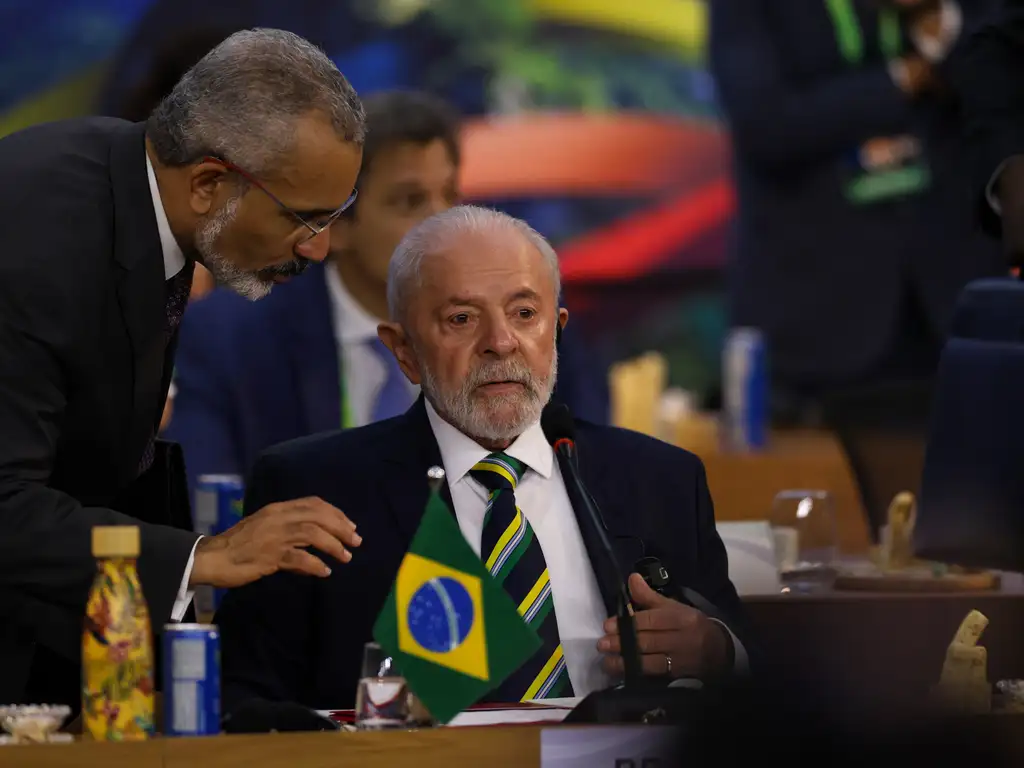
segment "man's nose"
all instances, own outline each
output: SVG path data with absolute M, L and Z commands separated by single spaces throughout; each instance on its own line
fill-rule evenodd
M 484 338 L 485 350 L 502 357 L 509 355 L 518 348 L 518 338 L 505 318 L 503 317 L 489 321 Z
M 327 256 L 329 251 L 330 241 L 329 226 L 323 230 L 323 231 L 307 240 L 296 245 L 294 249 L 295 255 L 311 261 L 322 262 Z

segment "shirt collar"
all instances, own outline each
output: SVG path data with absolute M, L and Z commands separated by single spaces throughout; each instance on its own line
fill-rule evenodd
M 446 476 L 450 484 L 456 483 L 464 477 L 474 465 L 492 452 L 485 448 L 444 420 L 437 412 L 429 401 L 425 400 L 428 419 L 439 447 Z M 503 452 L 524 463 L 535 472 L 545 478 L 551 477 L 553 466 L 553 451 L 545 438 L 538 420 L 531 425 Z
M 361 344 L 378 337 L 377 330 L 380 320 L 375 318 L 360 305 L 345 286 L 333 264 L 329 262 L 322 267 L 326 270 L 326 279 L 333 309 L 337 335 L 342 343 Z
M 183 269 L 185 265 L 185 257 L 171 230 L 162 201 L 153 166 L 147 152 L 146 159 L 147 173 L 163 256 L 165 271 L 165 279 L 170 279 Z

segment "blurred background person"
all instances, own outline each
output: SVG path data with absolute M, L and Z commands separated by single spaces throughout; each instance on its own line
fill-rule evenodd
M 332 226 L 329 263 L 311 268 L 308 274 L 279 287 L 266 302 L 252 303 L 219 289 L 189 309 L 182 327 L 176 374 L 175 413 L 165 434 L 182 445 L 191 482 L 204 473 L 247 473 L 260 452 L 276 443 L 322 431 L 355 427 L 404 413 L 418 397 L 418 388 L 410 384 L 377 336 L 377 325 L 387 319 L 386 281 L 391 254 L 405 233 L 416 223 L 459 202 L 460 139 L 458 117 L 448 104 L 423 92 L 393 91 L 366 97 L 367 131 L 356 204 Z M 566 327 L 561 349 L 559 382 L 556 393 L 579 417 L 605 424 L 608 419 L 607 374 Z
M 730 277 L 731 324 L 760 328 L 766 337 L 778 413 L 803 418 L 832 393 L 906 379 L 931 379 L 959 290 L 971 279 L 1000 273 L 999 250 L 974 229 L 965 196 L 969 172 L 959 121 L 959 104 L 946 86 L 958 59 L 964 35 L 991 4 L 983 0 L 903 0 L 881 3 L 870 0 L 794 0 L 790 2 L 710 0 L 710 61 L 734 144 L 735 176 L 739 205 L 735 252 Z
M 967 139 L 974 155 L 974 197 L 980 224 L 991 235 L 1001 238 L 1008 265 L 1019 268 L 1024 262 L 1024 76 L 1024 3 L 1019 0 L 1005 0 L 999 10 L 965 45 L 964 63 L 958 70 L 957 91 L 963 101 Z

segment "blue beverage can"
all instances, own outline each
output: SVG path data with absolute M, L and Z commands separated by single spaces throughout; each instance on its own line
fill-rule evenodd
M 769 395 L 769 381 L 766 346 L 762 332 L 753 328 L 736 328 L 731 330 L 726 340 L 723 352 L 723 418 L 724 440 L 727 448 L 734 450 L 755 450 L 766 446 L 769 417 L 768 401 Z
M 194 512 L 195 528 L 198 533 L 211 536 L 224 532 L 240 521 L 242 517 L 244 501 L 244 488 L 242 476 L 228 474 L 220 475 L 211 474 L 199 476 L 195 487 Z M 196 607 L 202 613 L 210 614 L 218 608 L 225 590 L 202 587 L 196 591 Z
M 220 691 L 220 651 L 219 632 L 216 626 L 204 624 L 172 624 L 165 625 L 162 639 L 163 661 L 163 715 L 165 736 L 206 736 L 220 733 L 221 696 Z
M 205 535 L 216 535 L 229 529 L 241 520 L 244 500 L 244 487 L 242 478 L 237 475 L 201 475 L 197 481 L 195 492 L 195 519 L 196 531 Z

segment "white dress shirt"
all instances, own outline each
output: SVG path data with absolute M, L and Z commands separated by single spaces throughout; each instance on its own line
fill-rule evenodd
M 369 343 L 377 338 L 377 326 L 381 321 L 369 314 L 357 301 L 345 286 L 333 265 L 325 266 L 328 291 L 332 307 L 332 322 L 344 379 L 343 384 L 353 427 L 371 423 L 375 404 L 380 392 L 387 380 L 389 369 L 385 362 L 370 348 Z M 418 397 L 420 388 L 402 377 L 408 389 L 410 405 Z
M 558 629 L 568 672 L 575 696 L 581 697 L 610 686 L 613 681 L 601 666 L 602 655 L 596 644 L 605 634 L 603 626 L 608 616 L 558 464 L 539 424 L 535 422 L 503 452 L 527 465 L 528 469 L 516 487 L 516 502 L 529 522 L 540 545 L 548 568 Z M 470 469 L 490 452 L 443 420 L 428 401 L 426 407 L 428 418 L 439 447 L 459 526 L 468 543 L 479 557 L 488 491 L 468 474 Z M 730 629 L 722 624 L 732 637 L 735 650 L 735 672 L 746 672 L 749 663 L 745 649 Z M 677 680 L 681 685 L 693 681 Z
M 1010 158 L 1006 158 L 997 168 L 990 178 L 985 190 L 985 198 L 989 205 L 997 215 L 1002 216 L 1001 204 L 998 197 L 995 192 L 996 185 Z
M 164 208 L 152 164 L 147 154 L 146 161 L 148 178 L 163 256 L 165 271 L 165 279 L 169 280 L 181 271 L 185 265 L 185 257 L 171 230 Z M 172 609 L 171 621 L 180 622 L 194 596 L 194 592 L 188 589 L 189 582 L 194 563 L 195 550 L 194 546 L 186 565 L 177 597 Z
M 608 687 L 612 681 L 601 667 L 601 654 L 596 647 L 599 639 L 604 636 L 603 625 L 607 614 L 557 462 L 539 424 L 535 423 L 503 452 L 530 467 L 518 484 L 515 493 L 517 503 L 532 527 L 543 552 L 548 568 L 559 634 L 569 675 L 576 697 Z M 490 452 L 443 420 L 427 401 L 427 414 L 440 450 L 459 526 L 471 547 L 479 556 L 488 491 L 469 475 L 469 470 Z

